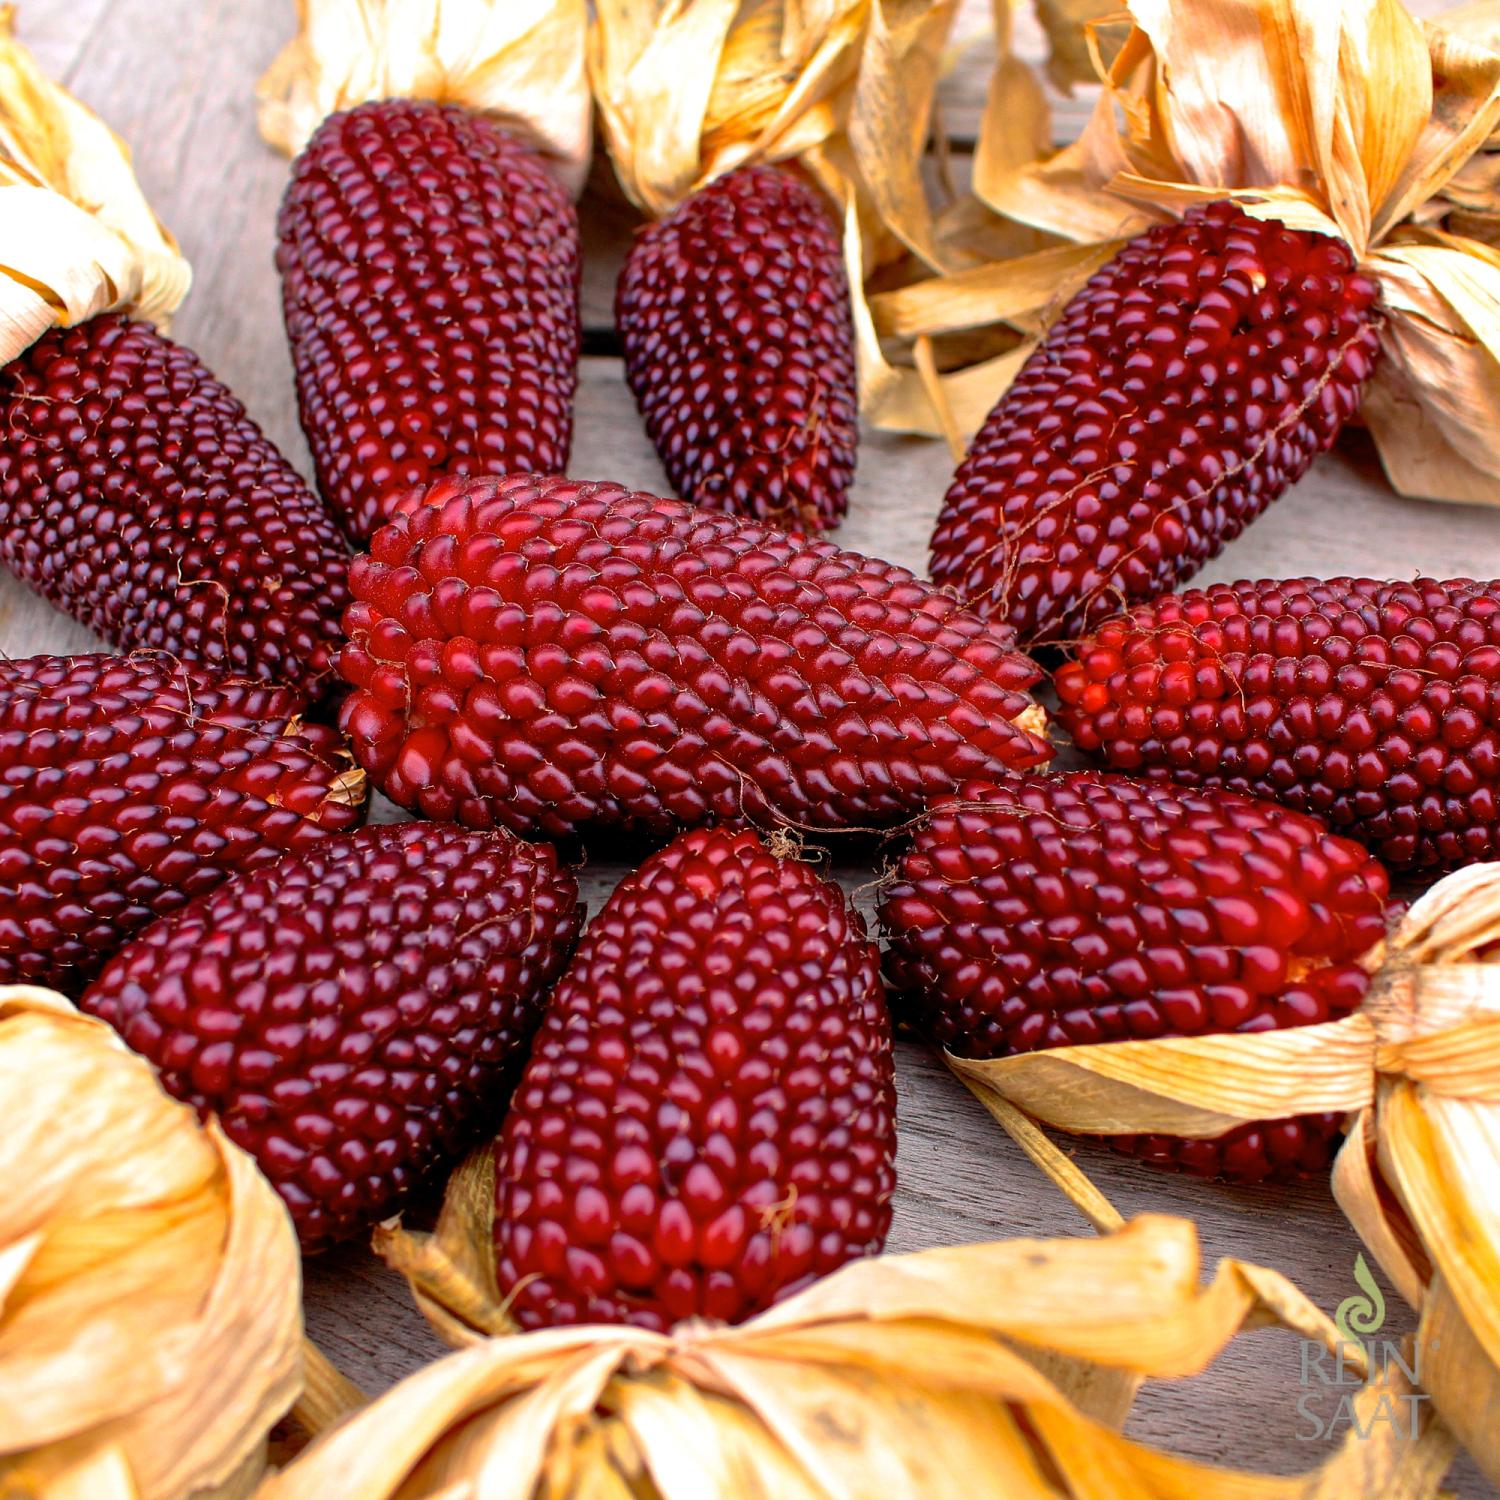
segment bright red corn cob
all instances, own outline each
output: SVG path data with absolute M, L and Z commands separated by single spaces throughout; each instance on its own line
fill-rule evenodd
M 313 1249 L 365 1229 L 396 1210 L 415 1187 L 497 1124 L 550 989 L 572 950 L 581 918 L 575 881 L 550 850 L 501 835 L 407 823 L 330 838 L 234 879 L 148 929 L 119 953 L 81 999 L 82 1008 L 104 1019 L 155 1065 L 168 1092 L 219 1119 L 228 1136 L 252 1155 L 286 1202 L 305 1248 Z
M 965 778 L 1043 762 L 1050 750 L 1023 726 L 1042 717 L 1025 692 L 1038 675 L 1004 630 L 990 627 L 902 569 L 805 538 L 610 485 L 519 476 L 446 482 L 410 499 L 355 563 L 341 670 L 353 687 L 341 714 L 357 757 L 391 798 L 432 818 L 560 836 L 591 826 L 654 830 L 747 814 L 771 814 L 821 827 L 891 825 Z
M 1357 408 L 1378 353 L 1378 288 L 1339 239 L 1250 218 L 1232 204 L 1217 202 L 1137 236 L 1076 295 L 985 422 L 949 489 L 932 540 L 932 577 L 982 613 L 1011 622 L 1024 642 L 1073 639 L 1097 619 L 1184 581 L 1297 480 Z
M 563 471 L 568 461 L 581 334 L 578 300 L 581 261 L 576 211 L 537 153 L 496 124 L 458 106 L 385 99 L 326 119 L 296 161 L 280 214 L 277 258 L 302 420 L 315 460 L 320 487 L 352 536 L 363 543 L 386 517 L 388 496 L 447 474 Z
M 51 983 L 74 994 L 135 931 L 240 871 L 354 825 L 361 815 L 364 773 L 350 769 L 335 731 L 298 720 L 299 697 L 289 691 L 188 666 L 157 654 L 93 655 L 0 661 L 0 959 L 0 980 Z
M 846 514 L 859 433 L 849 289 L 838 231 L 817 191 L 784 167 L 760 166 L 735 171 L 692 194 L 668 219 L 639 233 L 617 283 L 616 312 L 628 380 L 672 485 L 685 501 L 812 532 L 835 526 Z
M 1500 855 L 1500 581 L 1304 579 L 1234 583 L 1162 598 L 1100 626 L 1056 676 L 1063 718 L 1081 749 L 1102 756 L 1112 767 L 1174 781 L 1251 792 L 1317 815 L 1373 848 L 1389 866 L 1455 865 Z
M 750 831 L 694 830 L 680 836 L 619 886 L 588 930 L 550 1005 L 496 1148 L 496 1264 L 499 1289 L 521 1327 L 605 1321 L 663 1329 L 691 1315 L 738 1322 L 851 1259 L 879 1251 L 888 1229 L 895 1178 L 895 1103 L 890 1034 L 874 946 L 837 885 L 803 864 L 779 859 Z
M 973 783 L 933 809 L 882 898 L 881 921 L 889 941 L 887 973 L 919 1028 L 960 1056 L 986 1058 L 1045 1048 L 1148 1038 L 1259 1031 L 1331 1021 L 1358 1008 L 1370 981 L 1369 954 L 1384 938 L 1388 882 L 1384 869 L 1359 846 L 1328 832 L 1318 820 L 1236 794 L 1182 790 L 1110 775 L 1019 776 L 994 785 Z M 1200 1173 L 1249 1180 L 1319 1170 L 1327 1164 L 1340 1121 L 1318 1115 L 1245 1126 L 1213 1141 L 1129 1138 L 1129 1149 Z
M 45 334 L 0 372 L 0 559 L 18 577 L 116 647 L 167 650 L 183 660 L 287 684 L 311 693 L 329 676 L 341 609 L 347 601 L 347 549 L 327 509 L 196 356 L 144 323 L 109 315 Z

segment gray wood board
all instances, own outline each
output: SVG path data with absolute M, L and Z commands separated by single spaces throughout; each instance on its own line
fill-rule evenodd
M 197 283 L 174 329 L 242 398 L 273 439 L 307 472 L 307 449 L 298 428 L 272 261 L 275 214 L 287 168 L 255 135 L 252 85 L 290 28 L 292 6 L 205 0 L 25 0 L 18 20 L 23 38 L 132 144 L 145 191 L 194 264 Z M 1500 573 L 1500 512 L 1402 500 L 1386 487 L 1367 439 L 1352 433 L 1305 481 L 1205 571 L 1204 579 L 1350 572 L 1382 575 Z M 900 1179 L 890 1249 L 903 1250 L 1005 1236 L 1086 1233 L 1084 1223 L 931 1056 L 905 1042 L 899 1047 Z M 1357 1241 L 1322 1184 L 1262 1190 L 1236 1189 L 1158 1173 L 1093 1142 L 1068 1145 L 1122 1211 L 1188 1214 L 1200 1224 L 1206 1270 L 1227 1254 L 1273 1264 L 1330 1311 L 1350 1292 Z M 1148 1387 L 1130 1420 L 1130 1433 L 1194 1457 L 1292 1473 L 1326 1457 L 1327 1443 L 1298 1441 L 1299 1353 L 1291 1336 L 1262 1331 L 1242 1339 L 1203 1377 L 1176 1385 Z M 311 1333 L 344 1370 L 374 1392 L 442 1352 L 399 1282 L 356 1245 L 308 1262 L 307 1311 Z M 840 536 L 844 544 L 922 569 L 930 526 L 953 465 L 941 444 L 866 432 L 852 513 Z M 660 490 L 664 480 L 613 358 L 592 357 L 583 364 L 572 472 Z M 90 635 L 6 577 L 0 579 L 0 648 L 13 655 L 95 648 Z M 633 217 L 597 184 L 580 206 L 589 263 L 586 321 L 607 330 L 612 282 Z M 976 119 L 988 66 L 982 43 L 971 50 L 950 83 L 944 118 L 961 135 L 964 110 Z M 589 907 L 596 911 L 624 867 L 601 863 L 583 872 Z M 838 871 L 868 912 L 873 867 L 850 865 Z M 1465 1463 L 1453 1475 L 1463 1495 L 1486 1492 Z M 1390 1330 L 1410 1325 L 1392 1293 Z

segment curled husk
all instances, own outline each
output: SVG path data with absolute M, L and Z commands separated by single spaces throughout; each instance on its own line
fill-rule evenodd
M 1456 28 L 1416 21 L 1394 0 L 1096 0 L 1096 16 L 1127 9 L 1134 25 L 1124 33 L 1098 22 L 1088 30 L 1104 92 L 1080 140 L 1053 155 L 1045 149 L 1045 101 L 1020 64 L 1004 50 L 983 122 L 973 181 L 975 200 L 1005 223 L 1046 237 L 1030 254 L 1022 246 L 947 276 L 900 288 L 873 304 L 877 332 L 908 340 L 1001 322 L 1024 340 L 982 391 L 991 405 L 1064 301 L 1124 239 L 1207 200 L 1233 198 L 1249 214 L 1341 236 L 1382 287 L 1386 309 L 1382 357 L 1362 410 L 1392 483 L 1405 494 L 1500 504 L 1500 252 L 1486 236 L 1500 220 L 1500 176 L 1487 149 L 1500 118 L 1500 53 L 1487 46 L 1482 16 Z M 966 369 L 932 384 L 929 394 L 940 409 L 950 387 L 978 378 Z M 981 403 L 968 398 L 949 420 L 967 432 Z M 1105 31 L 1122 42 L 1106 63 Z
M 1118 1432 L 1143 1378 L 1182 1379 L 1208 1366 L 1240 1330 L 1277 1324 L 1333 1348 L 1338 1330 L 1277 1272 L 1227 1259 L 1203 1286 L 1195 1227 L 1179 1219 L 1144 1216 L 1099 1239 L 1013 1240 L 855 1262 L 737 1328 L 691 1320 L 662 1335 L 620 1326 L 574 1327 L 505 1336 L 504 1309 L 472 1279 L 484 1261 L 483 1167 L 473 1159 L 454 1181 L 468 1205 L 428 1240 L 388 1233 L 385 1248 L 407 1270 L 425 1303 L 449 1303 L 439 1327 L 462 1351 L 420 1371 L 323 1438 L 265 1486 L 257 1500 L 391 1500 L 479 1493 L 501 1500 L 565 1494 L 686 1500 L 765 1494 L 784 1500 L 853 1500 L 879 1493 L 965 1500 L 977 1493 L 1029 1496 L 1254 1494 L 1260 1500 L 1314 1493 L 1308 1479 L 1231 1476 L 1129 1441 Z M 1430 1420 L 1415 1434 L 1393 1434 L 1391 1423 L 1362 1424 L 1370 1437 L 1346 1442 L 1317 1472 L 1318 1494 L 1367 1494 L 1399 1482 L 1411 1496 L 1433 1495 L 1453 1449 L 1442 1423 Z M 1407 1390 L 1396 1368 L 1371 1378 L 1355 1398 L 1363 1414 Z M 445 1231 L 471 1237 L 444 1247 Z
M 299 1395 L 302 1359 L 299 1256 L 288 1214 L 248 1156 L 160 1088 L 151 1069 L 103 1023 L 82 1015 L 55 993 L 27 986 L 0 987 L 0 1104 L 7 1124 L 0 1145 L 0 1493 L 49 1500 L 236 1500 L 251 1493 L 265 1468 L 268 1431 Z
M 585 62 L 586 0 L 297 0 L 298 30 L 264 74 L 258 86 L 260 132 L 271 145 L 295 156 L 327 116 L 369 101 L 391 98 L 432 100 L 463 106 L 498 122 L 539 149 L 560 181 L 576 196 L 586 178 L 591 145 L 591 107 Z
M 10 362 L 53 325 L 71 326 L 106 311 L 122 312 L 164 326 L 187 292 L 191 273 L 172 236 L 154 216 L 135 179 L 128 148 L 98 117 L 42 73 L 31 54 L 13 38 L 13 7 L 0 4 L 0 365 Z
M 1337 1022 L 1270 1032 L 1137 1041 L 1052 1049 L 986 1061 L 947 1056 L 948 1064 L 1007 1129 L 1021 1116 L 1086 1134 L 1150 1133 L 1209 1139 L 1247 1122 L 1307 1113 L 1348 1112 L 1349 1134 L 1334 1167 L 1334 1192 L 1347 1215 L 1403 1296 L 1421 1312 L 1422 1379 L 1444 1419 L 1492 1477 L 1500 1481 L 1500 862 L 1451 873 L 1417 901 L 1390 937 L 1362 1009 Z
M 692 192 L 738 166 L 800 159 L 840 205 L 857 192 L 864 208 L 915 249 L 931 248 L 931 227 L 918 170 L 940 68 L 942 44 L 957 6 L 952 0 L 694 0 L 598 0 L 589 39 L 589 66 L 604 135 L 619 180 L 630 199 L 653 217 L 663 217 Z

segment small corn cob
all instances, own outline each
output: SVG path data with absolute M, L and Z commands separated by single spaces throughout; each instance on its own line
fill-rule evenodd
M 931 577 L 987 616 L 1011 622 L 1023 642 L 1068 641 L 1102 617 L 1185 581 L 1300 477 L 1357 408 L 1378 353 L 1378 288 L 1339 239 L 1251 218 L 1230 203 L 1217 202 L 1136 237 L 1076 295 L 985 422 L 948 491 L 931 543 Z
M 1100 756 L 1113 768 L 1178 782 L 1254 793 L 1324 818 L 1334 828 L 1364 842 L 1392 867 L 1455 865 L 1500 856 L 1500 581 L 1301 579 L 1235 583 L 1168 596 L 1101 625 L 1056 675 L 1063 720 L 1081 749 Z
M 931 810 L 883 897 L 880 920 L 889 942 L 886 973 L 917 1028 L 962 1057 L 989 1058 L 1046 1048 L 1136 1039 L 1269 1030 L 1336 1020 L 1359 1006 L 1370 982 L 1370 955 L 1384 937 L 1389 883 L 1384 869 L 1358 845 L 1330 833 L 1316 819 L 1231 793 L 1183 790 L 1111 775 L 1073 773 L 970 784 Z M 1313 1116 L 1242 1126 L 1215 1140 L 1125 1139 L 1126 1149 L 1203 1174 L 1250 1180 L 1323 1170 L 1341 1124 L 1336 1117 Z
M 287 1204 L 305 1250 L 348 1237 L 396 1211 L 415 1188 L 497 1125 L 550 989 L 571 952 L 581 918 L 575 882 L 549 849 L 499 835 L 407 823 L 328 838 L 239 876 L 150 927 L 121 951 L 82 997 L 81 1008 L 104 1019 L 156 1066 L 166 1090 L 220 1121 L 227 1135 L 254 1157 Z
M 691 503 L 810 532 L 831 528 L 845 516 L 855 468 L 858 420 L 849 288 L 837 229 L 817 192 L 786 168 L 763 166 L 738 170 L 695 192 L 666 220 L 640 233 L 620 274 L 615 316 L 622 339 L 627 377 L 672 486 Z
M 450 474 L 563 471 L 568 461 L 580 344 L 578 227 L 573 205 L 534 151 L 498 125 L 463 108 L 419 101 L 385 99 L 326 119 L 296 160 L 280 214 L 277 259 L 303 426 L 314 455 L 320 488 L 352 537 L 363 543 L 385 518 L 390 495 Z
M 965 778 L 1040 764 L 1051 752 L 1025 725 L 1041 726 L 1041 712 L 1026 694 L 1038 674 L 1004 630 L 989 626 L 904 570 L 816 541 L 615 486 L 516 475 L 508 479 L 447 480 L 412 498 L 355 563 L 341 670 L 352 687 L 341 714 L 359 760 L 392 799 L 431 818 L 561 837 L 586 828 L 621 827 L 658 833 L 705 821 L 767 814 L 827 829 L 898 823 Z
M 495 1251 L 498 1288 L 521 1327 L 609 1321 L 662 1329 L 693 1315 L 738 1322 L 855 1257 L 877 1253 L 889 1227 L 895 1176 L 895 1102 L 890 1033 L 874 946 L 837 885 L 802 863 L 779 860 L 752 831 L 699 830 L 683 834 L 619 885 L 587 932 L 550 1005 L 496 1149 Z
M 123 657 L 92 655 L 0 661 L 0 931 L 0 982 L 45 982 L 74 994 L 136 931 L 236 873 L 354 825 L 361 815 L 364 776 L 349 768 L 337 735 L 327 727 L 302 724 L 295 714 L 301 700 L 291 691 L 196 668 L 150 652 Z
M 188 662 L 289 684 L 311 695 L 328 677 L 347 590 L 347 549 L 328 511 L 197 356 L 144 323 L 107 315 L 46 333 L 0 372 L 0 559 L 18 577 L 114 646 L 165 650 Z

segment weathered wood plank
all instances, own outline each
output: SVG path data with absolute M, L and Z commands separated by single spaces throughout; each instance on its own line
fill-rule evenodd
M 276 208 L 287 169 L 255 135 L 252 84 L 291 26 L 291 5 L 253 6 L 218 0 L 24 0 L 22 32 L 133 145 L 145 189 L 194 262 L 198 281 L 175 330 L 235 389 L 271 435 L 306 471 L 308 454 L 298 429 L 271 258 Z M 1386 488 L 1367 441 L 1355 434 L 1206 571 L 1205 579 L 1289 573 L 1500 573 L 1500 512 L 1402 501 Z M 898 1051 L 901 1113 L 900 1184 L 892 1250 L 1008 1235 L 1080 1232 L 1081 1221 L 930 1055 L 905 1042 Z M 1237 1190 L 1159 1174 L 1096 1143 L 1069 1147 L 1124 1212 L 1185 1212 L 1201 1225 L 1206 1267 L 1228 1253 L 1275 1264 L 1330 1310 L 1349 1291 L 1356 1240 L 1320 1183 L 1279 1190 Z M 1286 1439 L 1296 1427 L 1297 1352 L 1288 1339 L 1260 1333 L 1199 1380 L 1145 1393 L 1129 1430 L 1199 1457 L 1286 1470 L 1306 1468 L 1327 1449 Z M 371 1390 L 379 1389 L 441 1352 L 400 1285 L 357 1246 L 307 1264 L 309 1328 L 340 1365 Z M 851 516 L 841 540 L 922 569 L 928 532 L 953 465 L 940 444 L 866 433 Z M 665 483 L 613 358 L 589 358 L 582 371 L 572 472 L 658 489 Z M 607 329 L 613 277 L 634 219 L 616 195 L 601 191 L 602 164 L 582 208 L 588 254 L 587 319 Z M 7 578 L 0 578 L 0 648 L 11 654 L 89 649 L 90 636 Z M 948 83 L 946 119 L 952 129 L 981 101 L 989 66 L 978 47 Z M 583 872 L 587 899 L 596 911 L 623 867 L 600 862 Z M 839 869 L 868 910 L 872 869 L 867 863 Z M 1483 1493 L 1471 1469 L 1461 1469 L 1460 1493 Z M 1390 1328 L 1404 1326 L 1392 1296 Z

